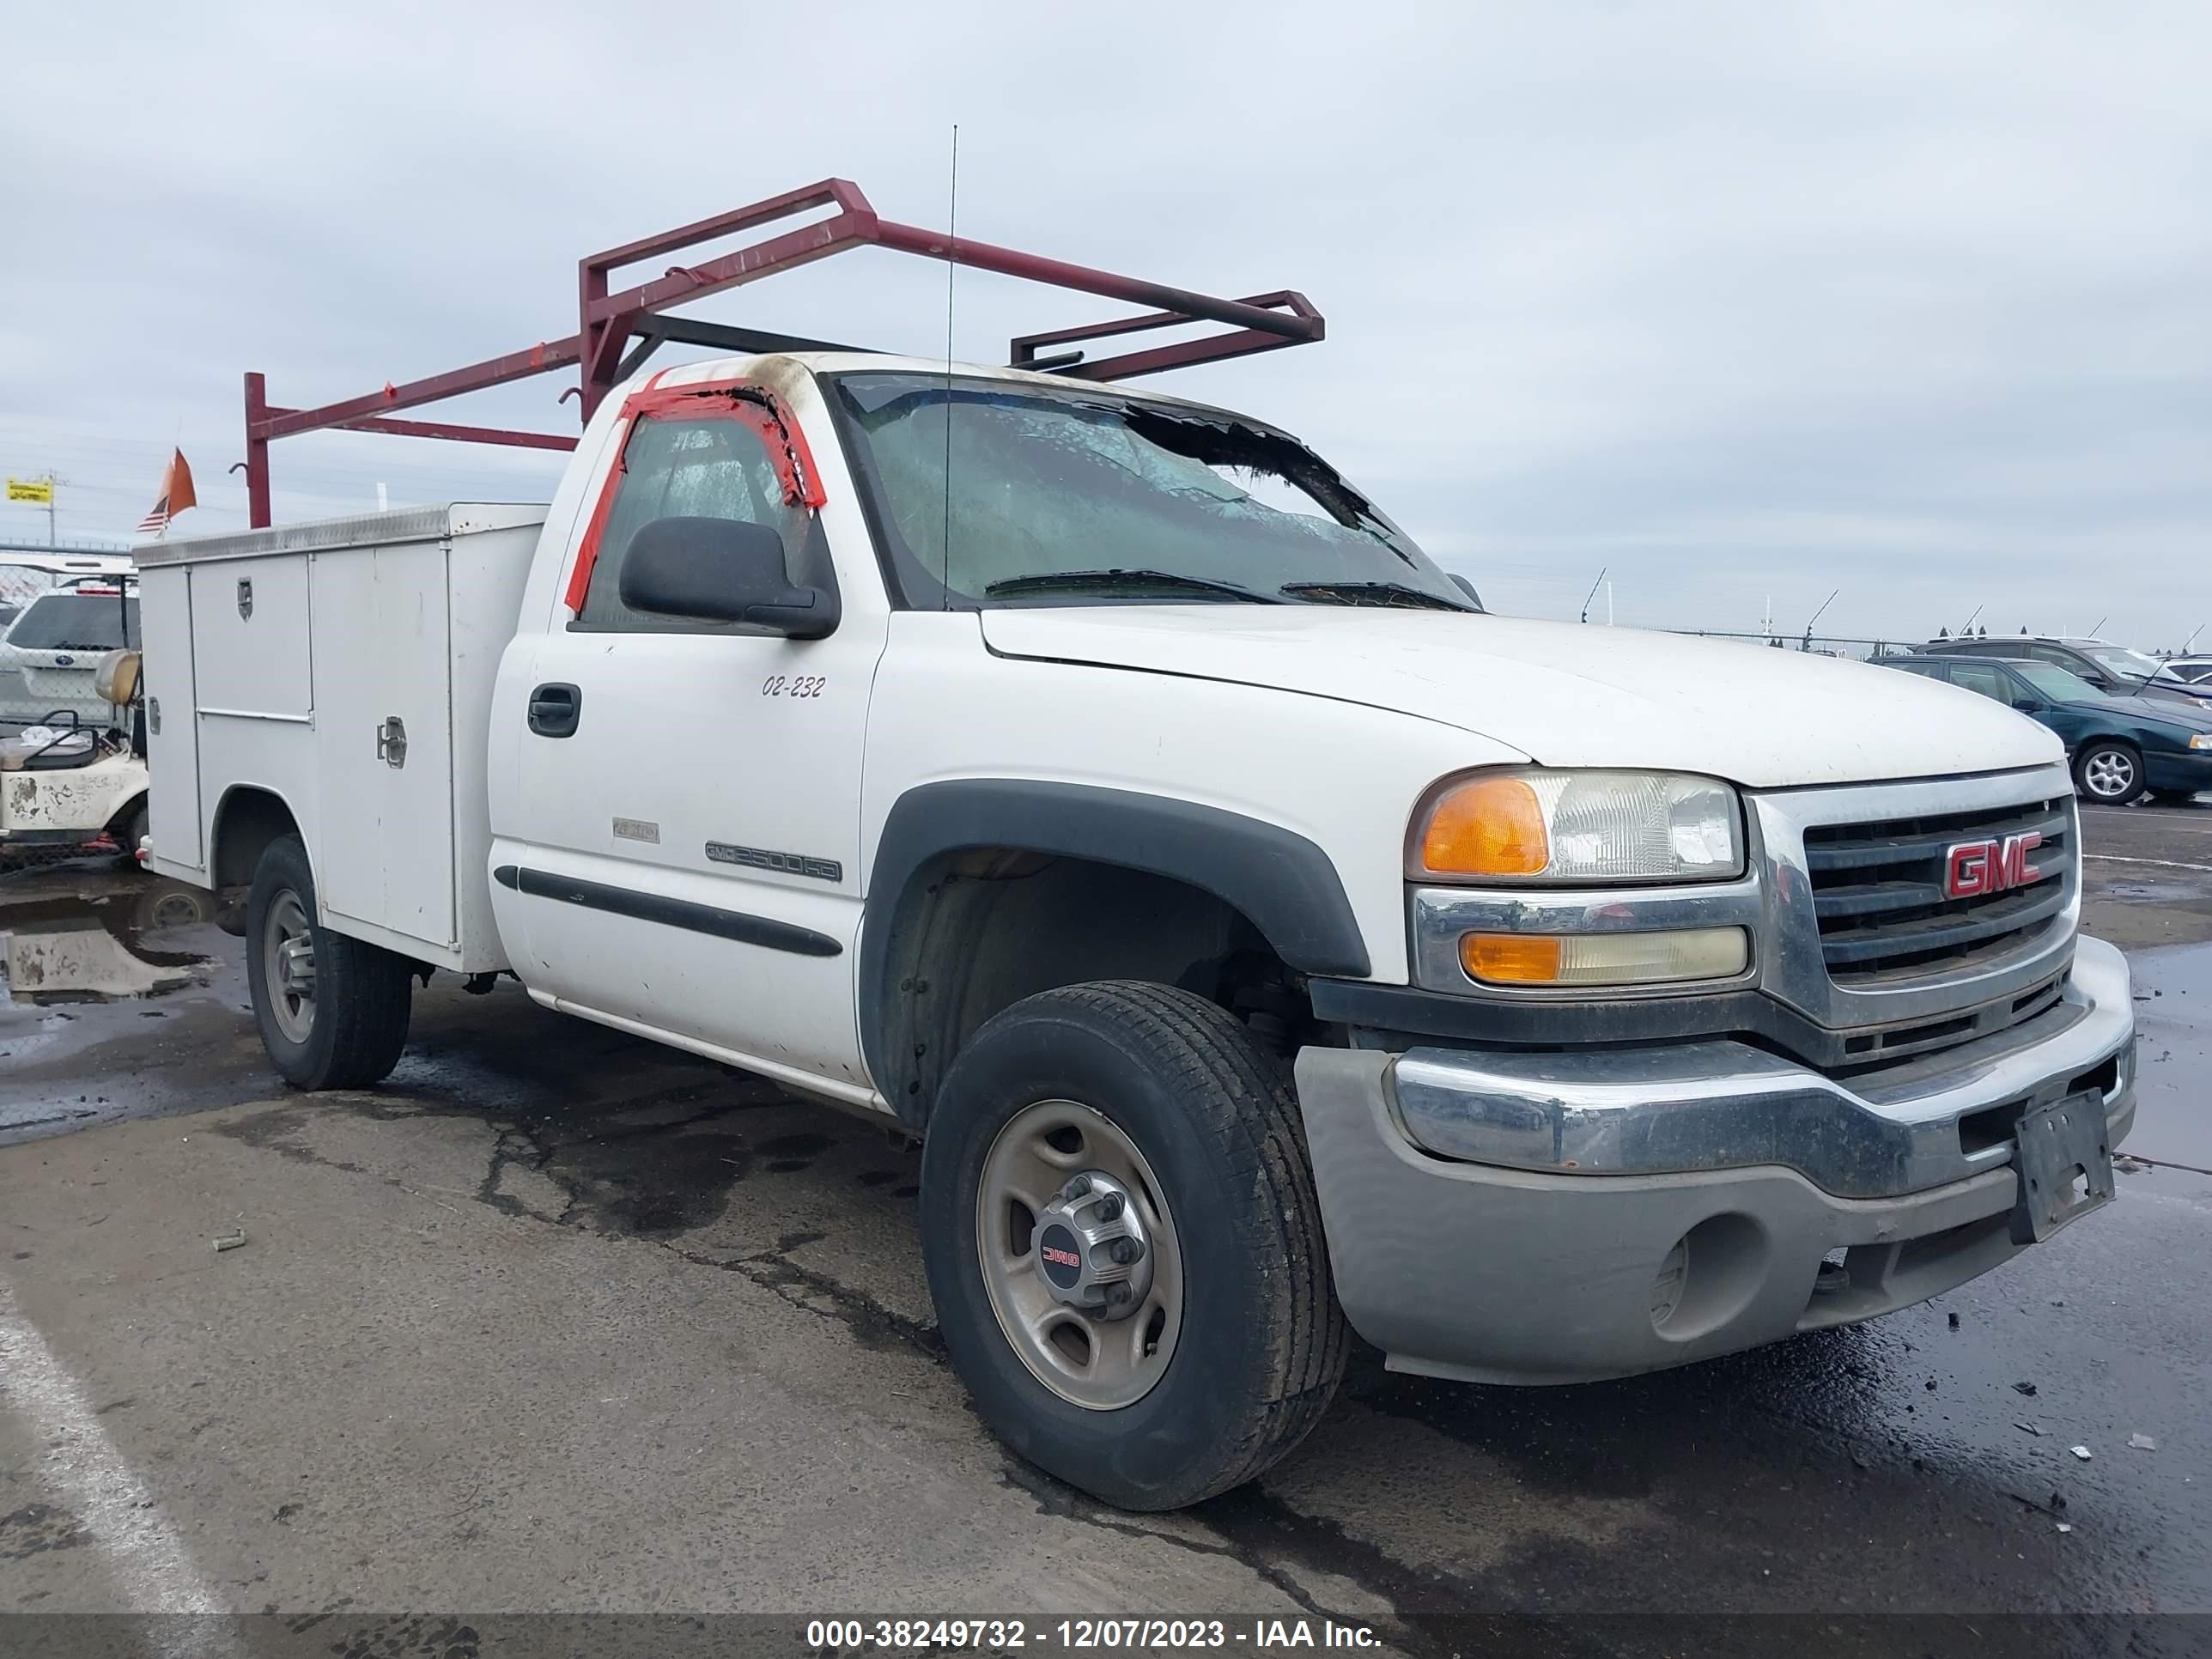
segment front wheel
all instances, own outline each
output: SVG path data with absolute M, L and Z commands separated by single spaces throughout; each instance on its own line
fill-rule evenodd
M 2122 805 L 2130 803 L 2143 792 L 2143 767 L 2140 754 L 2131 744 L 2115 739 L 2097 739 L 2083 745 L 2075 757 L 2073 769 L 2078 793 L 2086 799 L 2102 805 Z
M 329 930 L 319 922 L 313 874 L 303 842 L 296 835 L 271 842 L 257 867 L 247 902 L 246 956 L 251 1000 L 265 1050 L 284 1080 L 305 1090 L 366 1087 L 388 1076 L 404 1048 L 410 1022 L 412 966 L 398 954 Z
M 1341 1376 L 1349 1337 L 1334 1291 L 1297 1109 L 1279 1069 L 1231 1016 L 1195 995 L 1152 983 L 1105 981 L 1028 997 L 985 1024 L 947 1074 L 924 1148 L 921 1202 L 924 1260 L 947 1352 L 988 1425 L 1016 1453 L 1112 1504 L 1141 1511 L 1180 1508 L 1255 1477 L 1302 1440 L 1325 1409 Z

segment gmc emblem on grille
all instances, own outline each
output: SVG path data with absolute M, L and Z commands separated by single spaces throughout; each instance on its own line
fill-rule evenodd
M 2001 893 L 2041 879 L 2042 872 L 2027 856 L 2043 842 L 2039 831 L 2027 831 L 2002 838 L 1952 844 L 1945 852 L 1943 892 L 1949 898 L 1969 898 Z

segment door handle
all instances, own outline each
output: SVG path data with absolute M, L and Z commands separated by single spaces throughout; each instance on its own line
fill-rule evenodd
M 547 738 L 565 738 L 576 732 L 580 714 L 581 692 L 577 685 L 566 683 L 547 683 L 536 687 L 529 696 L 527 722 L 531 732 Z

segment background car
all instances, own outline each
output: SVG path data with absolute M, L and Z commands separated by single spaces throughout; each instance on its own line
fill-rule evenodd
M 2166 672 L 2168 665 L 2131 648 L 2094 639 L 2024 635 L 1941 639 L 1914 647 L 1917 653 L 1984 657 L 2041 662 L 2063 670 L 2087 683 L 2095 694 L 2135 697 L 2196 707 L 2212 707 L 2212 684 L 2198 686 Z
M 2162 665 L 2169 674 L 2191 685 L 2212 685 L 2212 657 L 2195 656 L 2169 659 Z
M 2085 680 L 2047 662 L 1970 655 L 1876 658 L 1878 664 L 1951 684 L 2004 702 L 2054 731 L 2067 744 L 2077 790 L 2086 800 L 2123 805 L 2147 792 L 2170 803 L 2186 801 L 2200 790 L 2212 787 L 2212 708 L 2197 715 L 2173 705 L 2137 696 L 2105 696 Z
M 10 622 L 0 641 L 0 721 L 12 726 L 43 720 L 51 714 L 72 710 L 87 723 L 106 723 L 112 710 L 94 687 L 100 659 L 119 646 L 138 647 L 138 607 L 134 584 L 79 581 L 38 595 Z
M 0 556 L 0 639 L 3 639 L 13 623 L 37 598 L 54 589 L 92 579 L 118 582 L 135 582 L 136 563 L 129 555 L 86 554 L 12 550 Z M 21 713 L 30 696 L 20 670 L 0 666 L 0 720 L 39 717 L 46 710 Z

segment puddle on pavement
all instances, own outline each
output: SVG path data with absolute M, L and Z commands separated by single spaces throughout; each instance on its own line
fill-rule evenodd
M 2121 1152 L 2194 1167 L 2193 1170 L 2212 1170 L 2212 1100 L 2208 1100 L 2208 1073 L 2212 1072 L 2212 945 L 2197 945 L 2141 951 L 2131 958 L 2139 1033 L 2136 1124 Z M 2171 1183 L 2202 1192 L 2209 1177 L 2187 1170 L 2153 1171 Z
M 118 884 L 114 891 L 33 889 L 0 902 L 0 1007 L 51 1008 L 155 998 L 201 981 L 209 958 L 181 936 L 213 919 L 212 896 L 178 883 L 141 878 Z M 51 1018 L 38 1023 L 44 1028 L 59 1023 Z
M 2106 879 L 2099 887 L 2099 894 L 2105 898 L 2137 903 L 2178 902 L 2201 896 L 2201 889 L 2185 884 L 2141 880 L 2136 878 Z

